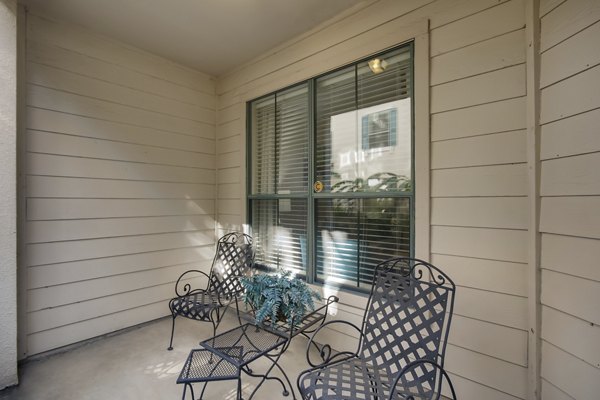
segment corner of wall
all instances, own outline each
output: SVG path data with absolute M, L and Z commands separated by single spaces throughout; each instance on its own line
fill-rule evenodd
M 17 35 L 17 0 L 0 0 L 0 72 L 0 130 L 2 134 L 0 141 L 0 157 L 2 164 L 0 171 L 0 277 L 0 347 L 0 389 L 13 385 L 18 383 L 17 368 L 17 327 L 16 284 L 17 280 L 16 243 L 16 129 Z

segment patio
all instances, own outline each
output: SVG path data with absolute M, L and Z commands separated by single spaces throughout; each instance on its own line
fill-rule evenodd
M 166 351 L 171 327 L 171 318 L 167 317 L 80 345 L 73 348 L 26 362 L 22 367 L 19 386 L 0 392 L 0 399 L 21 400 L 33 399 L 56 400 L 119 399 L 123 400 L 144 399 L 181 399 L 183 386 L 175 383 L 190 349 L 199 347 L 198 342 L 212 335 L 212 325 L 181 318 L 176 329 L 175 345 L 172 351 Z M 305 357 L 307 339 L 299 337 L 293 340 L 292 344 L 281 359 L 281 364 L 293 381 L 299 372 L 308 367 Z M 204 398 L 231 400 L 236 399 L 236 381 L 209 382 Z M 281 387 L 276 381 L 266 381 L 256 394 L 255 399 L 291 399 L 281 395 Z M 238 321 L 232 312 L 223 320 L 219 333 L 238 325 Z M 259 380 L 243 377 L 243 396 L 248 396 Z M 266 366 L 264 361 L 259 360 L 254 364 L 257 371 Z M 197 396 L 202 384 L 195 384 L 194 390 L 198 389 Z
M 175 3 L 161 0 L 0 0 L 0 398 L 181 398 L 182 387 L 174 382 L 189 350 L 211 333 L 210 325 L 177 320 L 174 352 L 167 352 L 170 324 L 168 304 L 178 275 L 189 269 L 209 270 L 217 240 L 227 232 L 252 232 L 258 243 L 283 232 L 285 254 L 270 259 L 290 261 L 324 297 L 335 295 L 341 298 L 335 319 L 360 323 L 366 297 L 354 289 L 369 287 L 361 277 L 350 290 L 335 285 L 349 281 L 364 254 L 387 254 L 391 244 L 442 269 L 456 284 L 456 301 L 445 362 L 460 399 L 511 400 L 596 400 L 600 391 L 600 155 L 600 0 L 181 0 Z M 273 145 L 273 154 L 258 149 L 252 121 L 264 113 L 266 122 L 281 108 L 301 116 L 285 138 L 264 123 L 264 143 L 289 143 L 286 156 Z M 283 361 L 293 377 L 304 365 L 304 341 L 296 339 Z M 384 82 L 371 92 L 377 101 L 359 110 L 361 88 L 375 88 L 371 77 L 402 77 L 395 86 Z M 352 141 L 348 151 L 323 150 L 350 120 Z M 349 262 L 336 277 L 318 255 L 319 239 L 330 254 Z M 236 388 L 228 382 L 209 385 L 209 399 L 231 399 Z M 346 197 L 357 204 L 390 197 L 366 214 L 332 200 Z M 394 110 L 378 100 L 388 87 L 402 87 Z M 257 170 L 264 169 L 266 193 L 257 193 L 251 182 Z M 342 345 L 353 341 L 352 332 L 326 331 Z M 271 210 L 259 232 L 253 211 Z M 359 241 L 354 237 L 364 232 L 384 238 L 379 242 Z M 400 160 L 410 172 L 388 171 L 390 163 Z M 332 99 L 331 114 L 318 107 L 317 99 Z M 344 228 L 330 228 L 327 221 L 347 217 Z M 364 182 L 377 190 L 356 193 Z M 348 184 L 335 193 L 335 179 Z M 338 102 L 351 108 L 342 112 L 334 107 Z M 370 69 L 374 60 L 386 73 Z M 392 155 L 402 147 L 403 158 Z

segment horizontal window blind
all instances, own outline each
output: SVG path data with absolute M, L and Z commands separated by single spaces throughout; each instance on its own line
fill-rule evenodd
M 274 199 L 264 200 L 251 200 L 253 234 L 257 261 L 276 268 L 280 267 L 293 270 L 300 275 L 304 275 L 307 256 L 307 201 L 303 199 Z
M 252 104 L 252 129 L 251 133 L 252 141 L 252 193 L 274 193 L 275 189 L 276 175 L 277 152 L 275 130 L 275 96 L 272 95 L 264 99 L 257 101 Z
M 325 191 L 329 191 L 339 176 L 332 168 L 333 144 L 332 129 L 333 117 L 343 115 L 342 123 L 335 127 L 337 135 L 351 135 L 349 139 L 354 139 L 355 134 L 351 133 L 356 130 L 356 116 L 352 113 L 356 108 L 356 85 L 355 66 L 316 79 L 316 99 L 315 154 L 315 179 L 323 183 Z M 338 152 L 355 147 L 355 139 L 346 146 L 338 148 Z
M 365 61 L 359 62 L 253 101 L 249 108 L 250 140 L 249 157 L 251 170 L 248 199 L 250 220 L 256 247 L 256 260 L 269 266 L 290 269 L 310 280 L 357 288 L 368 288 L 376 265 L 392 256 L 411 256 L 413 246 L 413 159 L 412 44 L 408 44 Z
M 316 204 L 316 228 L 317 234 L 316 261 L 317 277 L 320 281 L 357 287 L 367 287 L 371 283 L 373 271 L 378 263 L 395 256 L 409 256 L 411 239 L 410 222 L 410 197 L 379 197 L 378 198 L 342 199 L 317 199 Z
M 277 134 L 278 163 L 279 167 L 278 173 L 277 192 L 282 194 L 293 193 L 306 193 L 308 189 L 308 153 L 309 113 L 308 88 L 304 85 L 284 92 L 277 96 L 276 130 Z
M 388 65 L 381 73 L 374 74 L 369 67 L 368 62 L 364 62 L 357 65 L 357 108 L 365 108 L 392 101 L 410 97 L 412 80 L 411 71 L 410 48 L 403 48 L 380 57 Z
M 309 117 L 308 86 L 304 84 L 272 95 L 252 103 L 251 131 L 252 143 L 252 194 L 277 194 L 306 193 L 308 189 L 308 151 Z

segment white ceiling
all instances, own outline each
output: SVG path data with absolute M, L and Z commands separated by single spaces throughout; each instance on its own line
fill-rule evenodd
M 62 21 L 81 25 L 97 33 L 105 35 L 214 76 L 222 75 L 281 43 L 313 28 L 322 22 L 364 0 L 21 0 L 21 2 L 46 15 Z

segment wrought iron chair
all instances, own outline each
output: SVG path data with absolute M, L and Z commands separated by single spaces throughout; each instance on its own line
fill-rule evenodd
M 212 322 L 214 336 L 223 316 L 231 304 L 235 305 L 239 320 L 238 299 L 243 292 L 243 288 L 240 282 L 240 277 L 251 273 L 254 261 L 254 252 L 252 244 L 252 238 L 248 235 L 236 232 L 227 234 L 220 238 L 217 243 L 216 253 L 211 267 L 210 274 L 197 270 L 190 270 L 183 273 L 178 279 L 175 286 L 176 297 L 170 300 L 169 306 L 172 316 L 172 330 L 168 350 L 172 350 L 173 337 L 176 317 L 181 316 L 194 320 Z M 208 279 L 207 287 L 194 289 L 187 279 L 197 274 Z M 183 287 L 181 291 L 180 283 Z
M 397 258 L 380 263 L 375 270 L 372 287 L 362 323 L 362 329 L 347 321 L 336 320 L 326 323 L 313 334 L 311 341 L 315 339 L 320 330 L 332 324 L 340 324 L 353 327 L 360 334 L 357 352 L 343 351 L 334 353 L 329 345 L 324 345 L 321 354 L 324 362 L 316 366 L 310 359 L 310 341 L 307 351 L 307 360 L 313 367 L 300 373 L 297 383 L 303 399 L 308 400 L 326 399 L 330 400 L 353 399 L 440 399 L 443 377 L 448 381 L 451 394 L 456 399 L 455 391 L 448 375 L 443 367 L 446 344 L 453 310 L 455 286 L 450 278 L 431 264 L 417 259 Z

